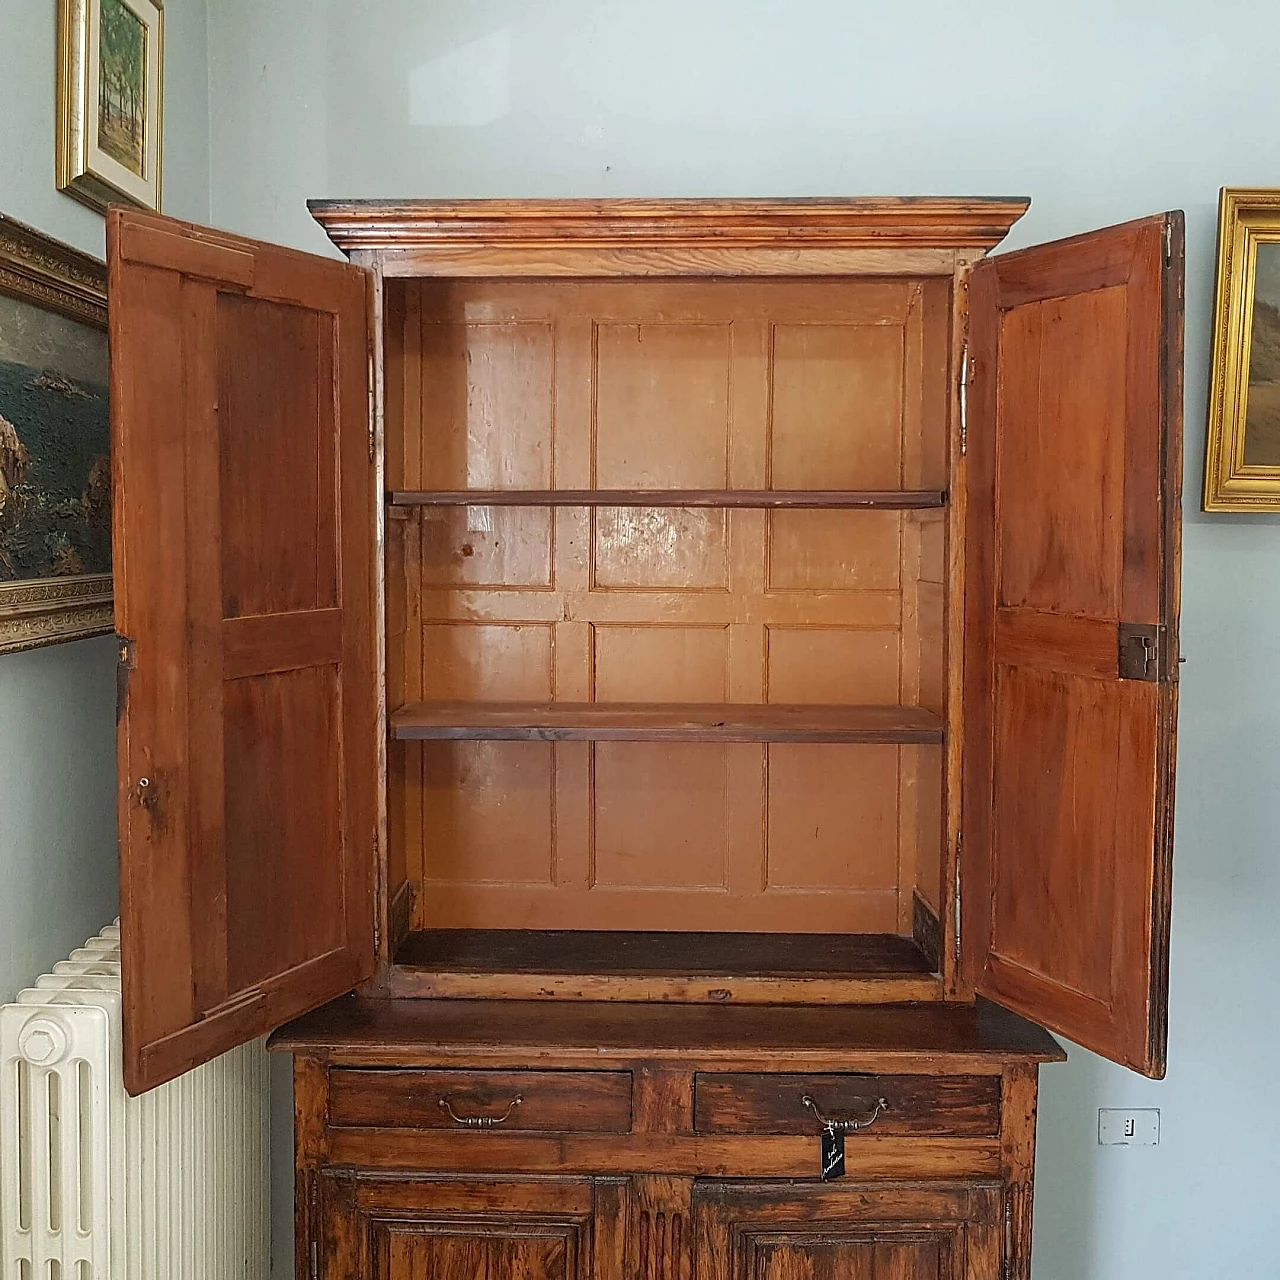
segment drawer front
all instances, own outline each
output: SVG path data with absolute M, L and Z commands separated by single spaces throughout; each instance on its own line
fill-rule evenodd
M 631 1074 L 627 1072 L 334 1069 L 330 1073 L 329 1118 L 330 1125 L 452 1130 L 627 1133 L 631 1129 Z
M 821 1117 L 839 1121 L 872 1122 L 847 1135 L 852 1139 L 862 1132 L 878 1135 L 949 1136 L 995 1136 L 1000 1130 L 1000 1077 L 994 1076 L 861 1075 L 857 1074 L 697 1074 L 695 1086 L 695 1131 L 707 1134 L 811 1135 L 822 1131 Z M 805 1105 L 804 1098 L 812 1099 L 813 1107 Z M 877 1110 L 880 1098 L 887 1105 Z

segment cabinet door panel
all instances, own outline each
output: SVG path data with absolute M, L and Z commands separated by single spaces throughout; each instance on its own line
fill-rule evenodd
M 374 478 L 368 451 L 368 278 L 345 264 L 209 232 L 154 215 L 115 208 L 108 217 L 108 249 L 117 631 L 123 636 L 118 748 L 125 1082 L 132 1093 L 150 1088 L 355 986 L 371 973 L 377 770 L 373 590 Z
M 582 1273 L 577 1255 L 578 1242 L 572 1233 L 557 1229 L 525 1232 L 509 1225 L 491 1224 L 481 1232 L 469 1234 L 460 1226 L 444 1224 L 437 1232 L 401 1223 L 379 1223 L 374 1229 L 374 1256 L 377 1260 L 376 1280 L 576 1280 Z
M 756 1244 L 745 1273 L 755 1280 L 947 1280 L 956 1275 L 949 1250 L 934 1236 L 907 1237 L 896 1241 L 877 1240 L 874 1236 L 818 1238 Z
M 926 1184 L 906 1185 L 706 1183 L 695 1189 L 698 1280 L 1000 1280 L 1002 1264 L 1000 1220 L 1001 1188 L 996 1184 Z
M 1167 1018 L 1168 926 L 1177 691 L 1181 454 L 1182 215 L 1170 214 L 987 260 L 971 281 L 971 349 L 974 371 L 968 413 L 962 926 L 964 974 L 975 989 L 1122 1064 L 1157 1077 L 1164 1072 Z
M 324 1176 L 320 1191 L 320 1228 L 318 1244 L 321 1280 L 622 1280 L 621 1254 L 625 1232 L 625 1179 L 483 1177 L 378 1179 Z

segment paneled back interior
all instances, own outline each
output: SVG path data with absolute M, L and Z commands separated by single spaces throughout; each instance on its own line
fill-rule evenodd
M 387 281 L 387 481 L 389 489 L 945 489 L 950 280 L 793 281 Z M 391 508 L 388 519 L 389 704 L 423 700 L 909 704 L 944 714 L 945 512 L 540 506 Z M 811 744 L 395 742 L 391 762 L 392 876 L 417 882 L 416 926 L 911 932 L 913 892 L 939 904 L 943 752 L 939 746 Z

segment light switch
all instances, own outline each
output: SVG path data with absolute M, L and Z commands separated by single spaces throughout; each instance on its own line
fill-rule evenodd
M 1100 1109 L 1098 1115 L 1098 1141 L 1100 1145 L 1158 1146 L 1160 1135 L 1160 1111 L 1156 1109 Z

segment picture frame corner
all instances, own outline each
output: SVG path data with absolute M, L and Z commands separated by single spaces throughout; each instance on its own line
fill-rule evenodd
M 106 328 L 106 270 L 103 262 L 16 220 L 0 215 L 0 306 L 11 300 L 103 333 Z M 0 655 L 110 633 L 113 629 L 113 581 L 108 558 L 106 571 L 55 573 L 8 577 L 0 581 Z M 11 470 L 3 479 L 6 499 L 13 494 L 13 459 L 0 456 L 0 468 L 8 460 Z M 109 428 L 105 413 L 101 424 L 103 457 L 109 458 Z M 89 466 L 84 480 L 88 494 L 94 468 Z M 0 533 L 4 533 L 3 507 L 0 503 Z M 24 452 L 27 444 L 14 434 Z
M 1204 512 L 1280 512 L 1280 190 L 1223 186 L 1220 194 L 1217 255 L 1212 320 L 1211 369 L 1203 505 Z M 1259 286 L 1260 254 L 1265 245 L 1275 247 L 1266 257 L 1265 286 Z M 1264 432 L 1251 460 L 1246 450 Z

